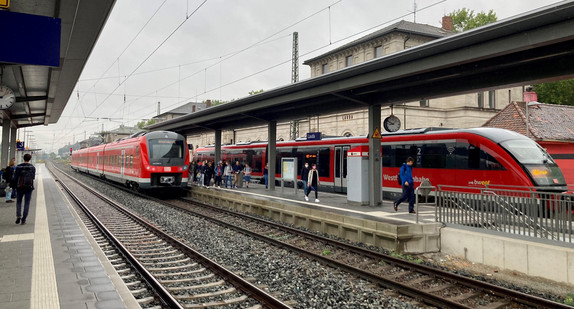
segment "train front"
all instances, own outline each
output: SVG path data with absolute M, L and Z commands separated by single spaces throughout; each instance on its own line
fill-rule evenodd
M 563 192 L 567 190 L 567 185 L 563 174 L 559 167 L 548 153 L 534 141 L 522 135 L 518 135 L 517 137 L 500 143 L 500 145 L 510 153 L 518 162 L 531 179 L 535 187 L 540 190 L 545 191 Z
M 150 174 L 150 189 L 167 188 L 187 188 L 189 159 L 185 137 L 174 132 L 162 131 L 155 132 L 150 132 L 145 135 L 147 150 L 148 164 L 144 167 Z

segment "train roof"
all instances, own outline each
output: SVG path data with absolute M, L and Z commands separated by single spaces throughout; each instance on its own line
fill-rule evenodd
M 395 136 L 427 134 L 461 133 L 469 133 L 478 135 L 489 139 L 498 144 L 507 140 L 516 139 L 525 139 L 528 138 L 516 132 L 498 128 L 491 128 L 485 127 L 466 129 L 459 129 L 436 127 L 431 127 L 427 128 L 421 128 L 400 130 L 395 132 L 387 132 L 381 133 L 381 137 L 390 136 Z M 367 138 L 365 134 L 360 136 L 340 137 L 327 137 L 316 141 L 330 141 L 328 140 L 336 141 L 360 138 Z M 236 144 L 221 145 L 224 146 L 234 146 L 257 145 L 266 145 L 268 141 L 256 141 L 252 142 L 244 142 Z M 304 142 L 309 140 L 305 138 L 299 138 L 296 140 L 282 141 L 278 141 L 277 144 Z M 216 146 L 212 144 L 201 148 L 213 148 Z

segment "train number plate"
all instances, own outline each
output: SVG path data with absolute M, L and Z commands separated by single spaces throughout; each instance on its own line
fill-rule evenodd
M 164 172 L 171 172 L 171 167 L 164 167 Z

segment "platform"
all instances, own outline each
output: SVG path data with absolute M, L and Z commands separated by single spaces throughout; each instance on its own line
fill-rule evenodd
M 16 203 L 6 203 L 4 197 L 0 197 L 0 279 L 0 307 L 4 309 L 21 308 L 139 308 L 132 296 L 91 236 L 85 234 L 85 226 L 77 221 L 77 215 L 70 210 L 70 204 L 44 165 L 40 164 L 37 168 L 35 188 L 26 225 L 15 224 L 16 214 Z
M 409 214 L 408 209 L 408 203 L 400 204 L 398 212 L 393 209 L 392 201 L 384 201 L 382 205 L 375 207 L 354 205 L 348 202 L 347 195 L 324 192 L 319 192 L 318 203 L 314 202 L 315 198 L 313 191 L 309 195 L 309 201 L 305 201 L 302 188 L 295 192 L 293 187 L 276 187 L 274 191 L 268 190 L 262 184 L 250 184 L 249 188 L 243 187 L 236 189 L 230 189 L 213 187 L 191 186 L 189 197 L 202 201 L 268 217 L 278 221 L 336 236 L 356 242 L 361 242 L 393 251 L 404 253 L 415 253 L 436 252 L 440 251 L 440 230 L 443 224 L 435 222 L 435 208 L 430 206 L 422 206 L 417 210 L 418 214 Z

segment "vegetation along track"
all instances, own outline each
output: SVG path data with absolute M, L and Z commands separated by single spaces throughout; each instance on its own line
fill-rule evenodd
M 291 308 L 267 293 L 160 230 L 156 227 L 115 202 L 88 187 L 60 170 L 56 174 L 51 168 L 56 179 L 74 200 L 129 262 L 132 267 L 154 292 L 155 296 L 164 307 L 175 308 L 241 307 L 246 308 Z M 81 200 L 89 200 L 89 207 Z M 57 174 L 66 176 L 59 178 Z

